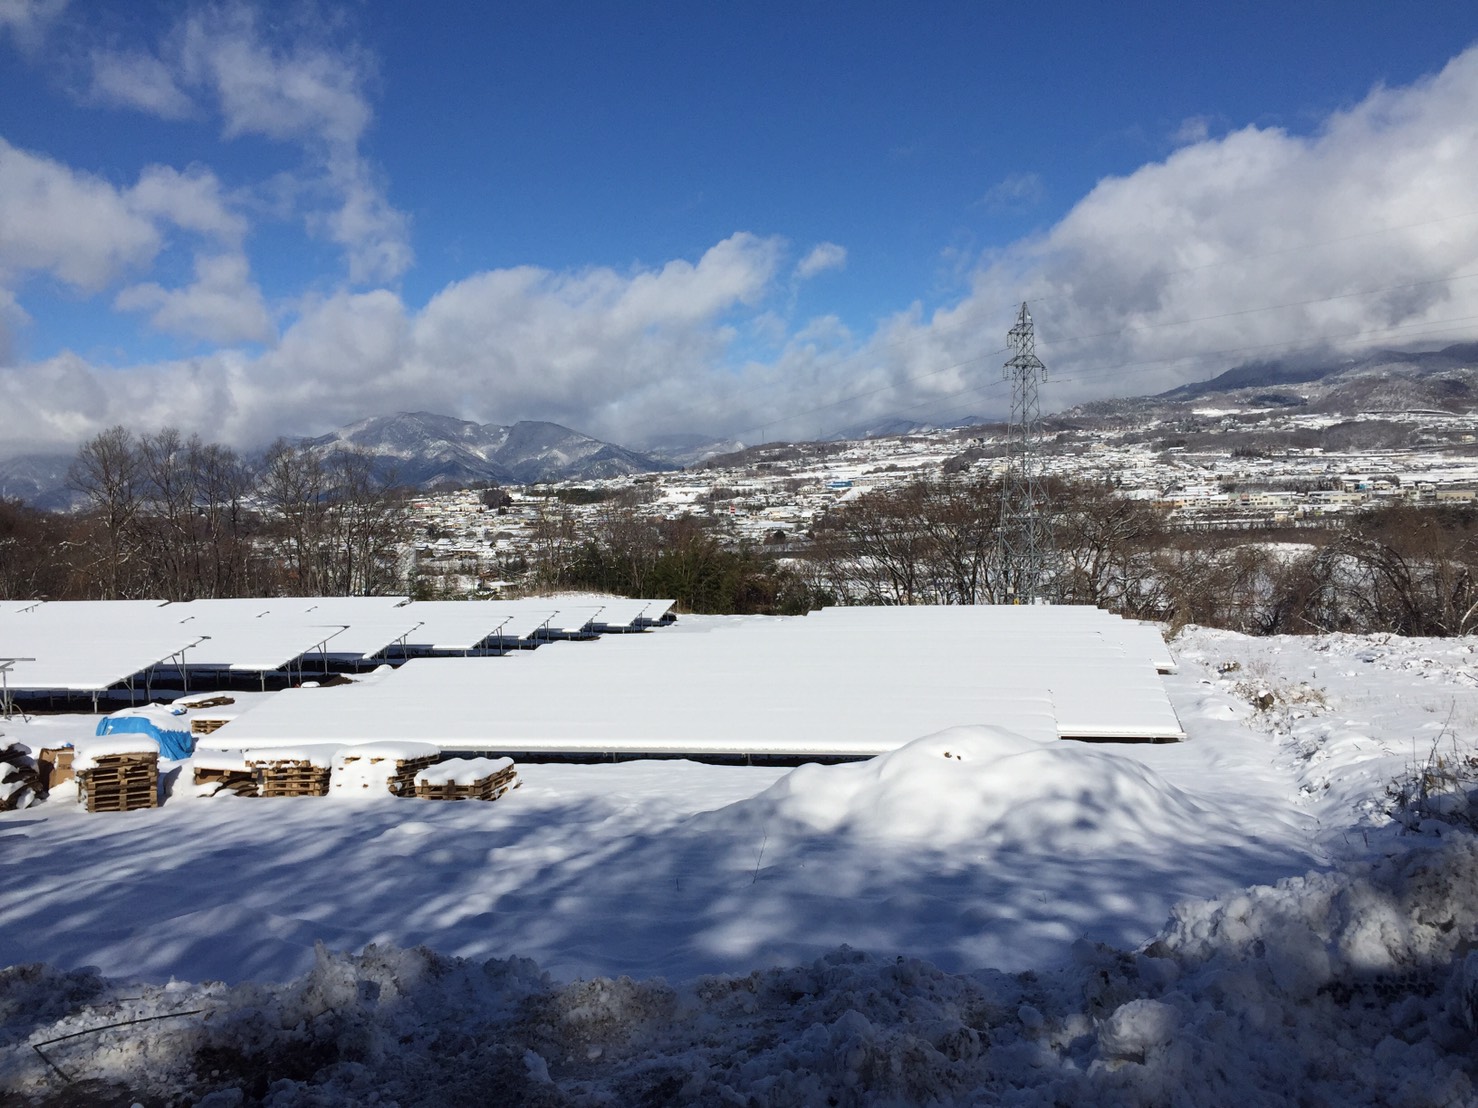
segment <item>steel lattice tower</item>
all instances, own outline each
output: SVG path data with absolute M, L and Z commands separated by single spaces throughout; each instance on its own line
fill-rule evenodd
M 1042 435 L 1039 399 L 1039 381 L 1046 378 L 1046 367 L 1036 355 L 1032 318 L 1024 302 L 1007 338 L 1012 355 L 1004 365 L 1004 375 L 1012 380 L 1012 406 L 1007 438 L 1007 465 L 1002 492 L 998 545 L 1005 603 L 1029 604 L 1049 601 L 1054 584 L 1048 571 L 1053 561 L 1046 497 L 1040 474 L 1040 447 Z

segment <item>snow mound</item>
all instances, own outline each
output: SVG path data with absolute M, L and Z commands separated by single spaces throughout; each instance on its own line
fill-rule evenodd
M 730 818 L 771 826 L 785 822 L 810 832 L 907 841 L 927 841 L 931 846 L 968 845 L 974 849 L 1063 851 L 1109 849 L 1157 839 L 1171 839 L 1202 813 L 1195 801 L 1144 765 L 1101 748 L 1070 742 L 1044 744 L 995 726 L 963 726 L 921 738 L 867 762 L 799 767 L 761 794 L 725 809 Z

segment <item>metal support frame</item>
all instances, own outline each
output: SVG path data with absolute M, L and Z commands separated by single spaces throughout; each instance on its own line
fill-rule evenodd
M 3 714 L 5 719 L 11 719 L 13 714 L 13 703 L 8 686 L 8 677 L 15 662 L 27 662 L 37 660 L 32 657 L 11 657 L 9 658 L 0 658 L 0 707 L 3 707 Z
M 1003 483 L 998 538 L 998 548 L 1003 601 L 1014 604 L 1050 603 L 1056 594 L 1055 554 L 1049 522 L 1049 511 L 1040 471 L 1041 421 L 1038 383 L 1046 378 L 1046 367 L 1036 355 L 1032 318 L 1024 301 L 1007 338 L 1012 355 L 1004 366 L 1003 376 L 1012 380 L 1012 405 L 1007 437 L 1007 465 Z

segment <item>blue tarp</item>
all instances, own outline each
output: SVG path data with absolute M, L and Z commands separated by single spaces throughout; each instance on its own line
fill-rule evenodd
M 194 739 L 189 732 L 161 728 L 148 718 L 132 715 L 105 717 L 99 721 L 95 734 L 101 736 L 116 733 L 142 733 L 155 739 L 159 742 L 161 758 L 178 760 L 190 757 L 194 749 Z

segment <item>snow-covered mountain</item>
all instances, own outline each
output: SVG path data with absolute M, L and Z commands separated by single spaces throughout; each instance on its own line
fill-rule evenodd
M 350 448 L 372 454 L 383 474 L 400 484 L 424 488 L 490 481 L 519 484 L 547 481 L 596 479 L 675 468 L 670 464 L 549 422 L 521 421 L 511 425 L 484 424 L 423 412 L 370 417 L 310 441 L 310 445 L 325 456 L 337 449 Z
M 48 510 L 66 510 L 72 507 L 78 496 L 67 487 L 66 481 L 73 455 L 31 454 L 0 460 L 0 498 L 17 500 Z
M 1321 353 L 1241 364 L 1209 380 L 1189 383 L 1158 395 L 1085 403 L 1065 415 L 1161 418 L 1187 414 L 1192 407 L 1239 407 L 1299 409 L 1314 413 L 1354 416 L 1358 413 L 1397 413 L 1415 410 L 1462 412 L 1478 407 L 1478 343 L 1462 343 L 1431 351 L 1376 350 L 1353 358 Z

